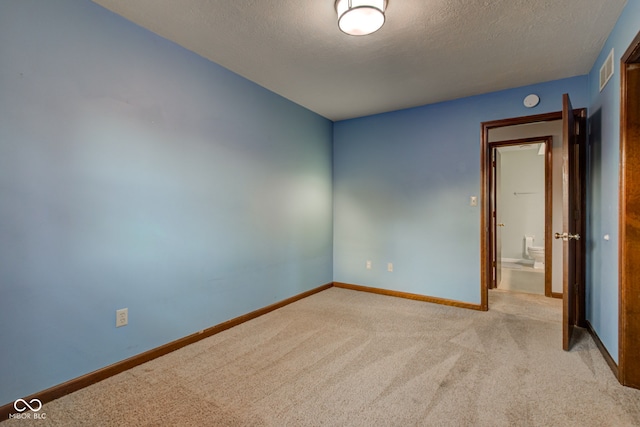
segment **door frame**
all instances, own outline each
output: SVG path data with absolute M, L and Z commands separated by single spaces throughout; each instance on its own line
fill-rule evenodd
M 544 174 L 545 204 L 544 210 L 545 224 L 544 231 L 545 245 L 544 295 L 548 297 L 552 297 L 552 243 L 553 239 L 552 234 L 552 164 L 553 166 L 552 157 L 553 137 L 549 135 L 546 136 L 522 138 L 513 140 L 507 140 L 488 142 L 491 153 L 501 147 L 528 145 L 543 143 L 545 144 Z M 497 243 L 496 234 L 496 222 L 492 213 L 489 220 L 493 223 L 489 237 L 491 248 L 492 258 L 495 253 Z M 492 196 L 494 191 L 491 191 L 489 197 L 491 211 L 495 203 Z M 492 279 L 489 283 L 491 288 L 497 287 L 497 282 L 494 287 L 494 276 L 492 270 Z M 493 188 L 493 172 L 489 176 L 490 181 L 489 185 Z M 497 264 L 494 268 L 499 268 L 498 260 L 496 260 Z M 497 168 L 499 165 L 494 165 L 492 160 L 492 166 Z M 494 266 L 490 260 L 493 271 Z
M 526 116 L 490 121 L 481 123 L 481 150 L 480 154 L 481 162 L 481 247 L 480 255 L 481 269 L 481 310 L 485 311 L 489 310 L 488 301 L 488 289 L 492 279 L 491 256 L 492 247 L 491 234 L 492 234 L 490 193 L 491 158 L 491 147 L 489 143 L 489 130 L 502 127 L 542 122 L 562 120 L 562 111 Z M 584 323 L 584 281 L 578 284 L 577 322 L 580 326 Z M 586 118 L 586 108 L 572 110 L 575 117 Z M 580 128 L 585 128 L 584 120 L 581 120 Z M 581 133 L 584 137 L 586 129 L 582 129 Z
M 618 379 L 621 384 L 640 389 L 640 364 L 637 359 L 640 354 L 640 343 L 637 338 L 640 333 L 640 292 L 638 283 L 640 283 L 640 255 L 637 250 L 640 241 L 638 221 L 640 221 L 638 195 L 640 184 L 640 174 L 638 170 L 640 163 L 640 102 L 634 91 L 640 90 L 640 33 L 638 33 L 620 60 L 621 87 L 621 104 L 620 117 L 621 123 L 619 188 L 619 246 L 618 250 L 619 276 L 619 330 Z

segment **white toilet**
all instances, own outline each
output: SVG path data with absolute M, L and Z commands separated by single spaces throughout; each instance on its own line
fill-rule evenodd
M 534 259 L 534 263 L 533 268 L 536 269 L 544 269 L 545 263 L 544 265 L 545 252 L 544 247 L 538 246 L 530 246 L 527 248 L 530 257 Z

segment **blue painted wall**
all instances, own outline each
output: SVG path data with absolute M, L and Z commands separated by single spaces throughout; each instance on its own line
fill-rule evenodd
M 618 279 L 618 241 L 620 134 L 620 59 L 640 29 L 640 0 L 629 0 L 609 38 L 589 74 L 589 119 L 591 127 L 589 142 L 588 222 L 587 263 L 587 318 L 614 360 L 618 361 L 618 298 L 619 294 Z M 614 54 L 615 73 L 601 93 L 599 90 L 599 70 L 613 47 Z M 609 241 L 604 240 L 605 233 L 611 237 Z
M 334 280 L 473 303 L 480 303 L 480 207 L 469 207 L 469 197 L 480 194 L 480 154 L 481 122 L 562 110 L 561 95 L 569 92 L 575 108 L 587 107 L 587 77 L 581 76 L 410 109 L 334 123 Z M 523 98 L 530 93 L 537 93 L 542 100 L 536 108 L 528 109 L 523 106 Z M 365 269 L 366 260 L 372 260 L 372 270 Z M 389 273 L 386 266 L 393 262 L 394 271 Z
M 639 28 L 640 0 L 631 0 L 589 75 L 331 124 L 326 120 L 85 0 L 11 0 L 0 2 L 0 362 L 0 405 L 333 280 L 475 303 L 480 303 L 479 253 L 480 209 L 469 205 L 469 196 L 480 194 L 480 122 L 560 110 L 562 93 L 569 92 L 576 108 L 589 106 L 593 126 L 590 147 L 588 318 L 613 356 L 617 357 L 617 215 L 619 112 L 619 70 L 602 94 L 597 91 L 597 72 L 612 46 L 618 60 Z M 114 328 L 116 308 L 129 307 L 130 325 Z M 529 93 L 538 93 L 542 101 L 535 109 L 523 108 L 522 99 Z M 394 273 L 386 272 L 386 263 L 394 262 Z M 608 243 L 600 238 L 606 232 L 613 237 Z M 374 262 L 371 271 L 365 268 L 366 259 Z
M 332 277 L 332 123 L 85 0 L 5 0 L 0 3 L 0 283 L 0 405 L 57 384 L 331 281 Z M 129 326 L 115 329 L 115 309 L 129 308 Z

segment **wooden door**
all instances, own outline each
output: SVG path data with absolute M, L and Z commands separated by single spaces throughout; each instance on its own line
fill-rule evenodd
M 618 379 L 624 385 L 640 389 L 640 249 L 640 187 L 640 32 L 622 57 L 621 66 L 622 104 L 621 111 L 621 134 L 620 217 L 619 266 L 620 276 L 619 313 L 619 354 Z
M 576 322 L 576 291 L 578 279 L 577 270 L 577 242 L 581 237 L 579 233 L 581 225 L 580 219 L 582 215 L 581 202 L 581 185 L 579 165 L 580 153 L 580 146 L 576 137 L 576 121 L 569 96 L 566 93 L 563 97 L 563 108 L 562 112 L 563 120 L 562 174 L 563 208 L 563 231 L 555 233 L 555 239 L 563 239 L 563 319 L 562 323 L 563 335 L 563 350 L 570 350 L 572 333 Z

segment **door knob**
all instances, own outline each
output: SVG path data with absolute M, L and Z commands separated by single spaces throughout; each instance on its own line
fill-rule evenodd
M 566 232 L 562 233 L 558 233 L 556 232 L 554 236 L 556 240 L 557 239 L 561 239 L 565 241 L 567 241 L 571 239 L 578 240 L 580 239 L 580 235 L 579 234 L 575 234 L 573 235 Z

